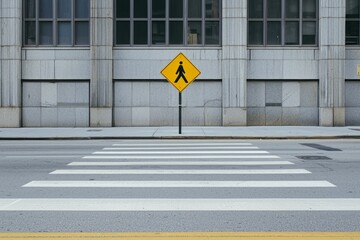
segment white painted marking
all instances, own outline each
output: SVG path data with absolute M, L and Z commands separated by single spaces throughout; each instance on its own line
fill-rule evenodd
M 102 198 L 98 199 L 73 199 L 60 198 L 56 199 L 6 199 L 13 202 L 9 205 L 0 205 L 0 211 L 92 211 L 148 211 L 360 211 L 360 198 L 355 198 L 330 199 L 294 198 L 289 199 L 283 198 L 253 199 L 106 199 Z
M 157 162 L 74 162 L 67 164 L 70 166 L 146 166 L 144 165 L 153 166 L 161 165 L 164 166 L 204 166 L 211 165 L 218 166 L 216 165 L 225 166 L 246 166 L 269 165 L 293 165 L 294 163 L 287 161 L 180 161 L 182 162 L 176 161 L 173 162 L 169 161 L 160 162 L 156 161 Z
M 215 155 L 217 156 L 211 155 L 194 155 L 190 156 L 176 155 L 164 156 L 156 155 L 146 156 L 148 155 L 140 156 L 103 156 L 99 155 L 97 156 L 84 156 L 83 159 L 276 159 L 280 158 L 280 157 L 272 155 Z
M 166 170 L 164 169 L 154 170 L 149 170 L 57 170 L 50 173 L 51 174 L 85 174 L 94 175 L 98 174 L 105 175 L 113 175 L 132 174 L 130 175 L 136 174 L 140 175 L 151 174 L 159 174 L 163 175 L 168 174 L 179 174 L 183 175 L 200 174 L 215 174 L 219 175 L 232 174 L 240 174 L 244 175 L 251 174 L 308 174 L 312 172 L 302 169 L 278 169 L 256 170 L 238 170 L 234 169 L 224 170 Z
M 92 154 L 107 155 L 140 155 L 147 154 L 145 155 L 152 154 L 157 154 L 161 155 L 172 154 L 187 154 L 185 155 L 194 154 L 267 154 L 270 152 L 264 151 L 113 151 L 103 152 L 97 151 L 99 152 L 95 152 Z
M 55 187 L 64 188 L 72 187 L 91 188 L 301 188 L 305 187 L 309 188 L 330 187 L 336 187 L 336 186 L 326 181 L 33 181 L 23 186 L 24 187 L 48 187 L 57 188 Z
M 13 204 L 18 200 L 14 199 L 0 199 L 0 211 L 1 211 Z
M 26 158 L 24 159 L 31 158 L 79 158 L 83 156 L 83 154 L 79 155 L 27 155 L 25 156 L 21 155 L 23 156 L 16 155 L 8 156 L 4 156 L 7 158 L 14 158 L 19 159 Z
M 229 143 L 224 142 L 220 142 L 216 143 L 216 142 L 205 143 L 203 142 L 181 143 L 175 142 L 177 143 L 171 143 L 168 142 L 164 143 L 153 143 L 149 144 L 145 143 L 139 143 L 131 144 L 127 143 L 121 144 L 113 144 L 113 146 L 123 146 L 128 147 L 135 146 L 139 147 L 144 146 L 162 146 L 160 147 L 169 146 L 250 146 L 253 144 L 249 143 L 241 143 L 227 142 Z
M 160 150 L 167 150 L 171 149 L 176 150 L 230 150 L 249 149 L 259 149 L 258 147 L 250 146 L 240 146 L 236 147 L 232 146 L 224 146 L 218 147 L 214 146 L 210 147 L 204 146 L 190 146 L 184 147 L 180 146 L 177 146 L 173 147 L 114 147 L 108 148 L 110 147 L 104 148 L 102 149 L 106 151 L 113 150 Z

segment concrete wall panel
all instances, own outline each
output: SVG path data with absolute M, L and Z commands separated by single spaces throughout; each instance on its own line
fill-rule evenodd
M 300 89 L 301 91 L 300 83 L 298 82 L 284 82 L 282 88 L 282 106 L 285 107 L 300 107 Z
M 173 126 L 178 124 L 178 102 L 179 98 L 178 91 L 169 83 L 165 81 L 129 81 L 119 80 L 114 83 L 115 94 L 114 99 L 114 126 Z M 206 126 L 218 126 L 222 124 L 222 118 L 221 81 L 206 81 L 201 80 L 193 82 L 182 94 L 183 104 L 183 113 L 184 125 Z
M 113 112 L 113 120 L 114 126 L 132 126 L 132 108 L 130 107 L 114 107 Z
M 85 80 L 90 79 L 90 53 L 89 49 L 80 49 L 82 50 L 75 49 L 70 50 L 68 49 L 35 49 L 27 48 L 22 50 L 22 79 L 31 80 L 67 80 Z
M 307 79 L 311 80 L 319 78 L 318 67 L 318 50 L 314 49 L 297 49 L 293 50 L 279 49 L 251 49 L 247 51 L 249 56 L 248 69 L 248 79 L 272 79 L 277 80 L 281 79 L 285 80 L 294 79 L 294 80 L 301 79 Z
M 268 80 L 264 81 L 256 80 L 248 81 L 248 111 L 247 120 L 249 126 L 257 126 L 272 125 L 276 126 L 283 125 L 318 125 L 319 120 L 318 97 L 318 82 L 306 80 L 300 81 L 290 80 L 292 81 L 276 81 Z
M 318 100 L 318 82 L 312 81 L 308 81 L 310 82 L 302 82 L 300 88 L 300 106 L 303 107 L 312 107 L 317 106 L 319 105 Z
M 360 125 L 360 82 L 356 81 L 346 81 L 346 108 L 345 117 L 346 125 L 350 126 L 359 125 Z
M 56 82 L 34 81 L 25 81 L 23 84 L 23 94 L 22 125 L 26 127 L 85 127 L 89 126 L 89 82 L 74 82 L 66 81 Z
M 41 86 L 40 82 L 31 83 L 25 82 L 23 82 L 23 95 L 22 93 L 23 100 L 22 98 L 23 103 L 23 107 L 37 107 L 41 106 Z
M 347 49 L 346 52 L 345 71 L 345 73 L 346 79 L 351 80 L 360 80 L 360 76 L 357 75 L 357 67 L 360 63 L 360 50 L 356 49 Z
M 135 79 L 164 79 L 164 77 L 160 74 L 161 70 L 167 66 L 167 64 L 182 51 L 185 55 L 202 73 L 199 77 L 199 79 L 221 79 L 221 63 L 219 55 L 221 51 L 217 49 L 211 50 L 161 50 L 163 51 L 147 49 L 139 50 L 124 50 L 116 49 L 114 52 L 114 61 L 113 65 L 114 73 L 114 79 L 123 79 L 128 80 Z

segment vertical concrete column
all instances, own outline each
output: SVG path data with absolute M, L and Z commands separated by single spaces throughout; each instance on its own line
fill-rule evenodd
M 319 29 L 320 29 L 319 38 L 320 57 L 319 62 L 319 101 L 320 107 L 319 112 L 320 126 L 341 126 L 345 125 L 345 16 L 346 12 L 345 8 L 346 0 L 320 0 L 320 6 Z
M 21 107 L 21 57 L 22 31 L 21 33 L 22 25 L 22 0 L 0 0 L 0 49 L 0 97 L 0 127 L 20 127 L 21 122 L 20 117 Z
M 90 98 L 90 125 L 96 127 L 108 127 L 112 126 L 112 116 L 113 94 L 113 55 L 112 51 L 113 43 L 113 0 L 91 0 L 91 21 L 90 25 L 91 29 L 90 33 L 91 43 L 91 82 L 90 87 L 91 91 Z
M 222 10 L 222 69 L 223 106 L 223 126 L 246 126 L 247 124 L 246 96 L 247 76 L 247 0 L 222 0 L 223 7 Z

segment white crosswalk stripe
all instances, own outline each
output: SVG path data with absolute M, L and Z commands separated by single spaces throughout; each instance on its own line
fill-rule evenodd
M 271 198 L 265 199 L 255 199 L 251 198 L 247 199 L 105 199 L 101 198 L 97 199 L 68 199 L 61 198 L 57 199 L 7 199 L 0 202 L 0 211 L 143 211 L 234 211 L 360 211 L 360 199 L 353 199 L 349 198 L 339 199 L 315 199 L 311 198 L 307 199 L 292 198 L 284 199 L 276 199 Z
M 97 151 L 92 154 L 107 155 L 150 155 L 148 154 L 155 155 L 176 155 L 180 154 L 184 155 L 199 154 L 204 154 L 204 151 Z M 268 152 L 266 151 L 225 151 L 227 152 L 221 151 L 208 151 L 205 153 L 210 154 L 260 154 L 268 154 Z
M 68 164 L 68 166 L 255 166 L 278 165 L 293 165 L 294 163 L 287 161 L 164 161 L 158 162 L 160 161 L 152 161 L 142 162 L 138 161 L 134 162 L 135 161 L 131 162 L 73 162 Z
M 326 181 L 33 181 L 23 186 L 24 187 L 103 187 L 112 188 L 110 187 L 119 188 L 220 188 L 250 188 L 254 187 L 259 188 L 270 188 L 301 187 L 334 187 L 336 186 Z
M 171 148 L 175 150 L 231 150 L 250 149 L 259 149 L 258 147 L 252 146 L 210 146 L 212 147 L 206 146 L 185 146 L 187 147 L 179 146 L 172 146 Z M 111 147 L 103 148 L 103 150 L 123 150 L 121 151 L 130 150 L 138 150 L 136 151 L 145 150 L 169 150 L 169 147 L 152 147 L 146 146 L 148 147 Z
M 252 144 L 251 143 L 247 143 L 227 142 L 201 142 L 183 143 L 179 143 L 175 142 L 171 143 L 167 142 L 164 142 L 160 143 L 148 143 L 144 144 L 140 143 L 132 143 L 134 144 L 129 143 L 117 144 L 113 144 L 113 146 L 132 147 L 154 147 L 158 146 L 167 147 L 187 146 L 191 147 L 196 146 L 252 146 Z
M 22 186 L 26 188 L 116 188 L 139 189 L 145 188 L 152 189 L 180 188 L 185 189 L 207 189 L 211 188 L 215 190 L 223 188 L 271 188 L 275 189 L 298 188 L 306 189 L 321 188 L 336 188 L 334 184 L 324 180 L 314 180 L 308 179 L 294 180 L 292 176 L 312 176 L 310 170 L 293 168 L 295 164 L 291 161 L 284 161 L 278 156 L 262 150 L 250 143 L 231 141 L 206 142 L 199 140 L 197 141 L 169 141 L 143 142 L 137 143 L 133 141 L 114 144 L 101 150 L 82 157 L 83 161 L 72 162 L 67 165 L 72 169 L 60 169 L 49 172 L 51 176 L 57 175 L 59 177 L 67 175 L 66 181 L 60 180 L 32 181 Z M 360 199 L 315 199 L 299 198 L 257 199 L 249 198 L 237 199 L 233 198 L 229 199 L 219 196 L 219 198 L 176 198 L 172 199 L 150 198 L 133 199 L 129 196 L 123 195 L 124 199 L 75 199 L 71 198 L 63 199 L 18 199 L 13 201 L 0 198 L 0 211 L 147 211 L 338 211 L 360 211 Z M 70 180 L 71 176 L 93 176 L 102 175 L 100 180 Z M 233 177 L 237 175 L 252 175 L 251 180 L 229 181 L 226 176 Z M 277 180 L 255 180 L 262 175 L 274 177 L 279 176 Z M 123 180 L 107 180 L 110 175 L 121 175 Z M 185 178 L 198 178 L 202 177 L 207 179 L 190 180 Z M 156 181 L 150 180 L 152 176 L 157 176 Z M 174 179 L 167 179 L 172 176 L 178 176 Z M 214 175 L 214 180 L 208 179 Z M 130 175 L 134 176 L 129 181 Z
M 256 170 L 250 169 L 252 170 L 235 170 L 231 169 L 227 170 L 170 170 L 158 169 L 154 170 L 150 169 L 151 170 L 55 170 L 49 174 L 74 174 L 85 175 L 83 174 L 90 175 L 123 175 L 158 175 L 156 174 L 165 175 L 171 174 L 188 175 L 195 175 L 193 174 L 202 175 L 204 174 L 209 175 L 225 175 L 229 174 L 234 175 L 250 175 L 261 174 L 265 175 L 272 174 L 308 174 L 312 172 L 302 169 L 276 169 Z
M 279 156 L 271 155 L 169 155 L 165 156 L 161 155 L 149 155 L 151 156 L 146 155 L 140 156 L 120 156 L 118 155 L 114 156 L 110 156 L 95 155 L 91 156 L 84 156 L 83 159 L 277 159 L 281 158 Z

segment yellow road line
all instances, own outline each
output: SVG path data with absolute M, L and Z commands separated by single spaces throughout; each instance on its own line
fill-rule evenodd
M 256 232 L 180 232 L 166 233 L 162 232 L 160 233 L 0 233 L 0 240 L 52 240 L 56 239 L 67 240 L 85 240 L 89 239 L 94 240 L 111 240 L 115 239 L 126 240 L 153 240 L 157 239 L 166 240 L 178 240 L 182 239 L 189 240 L 265 240 L 332 240 L 360 240 L 360 232 L 278 232 L 274 233 Z

